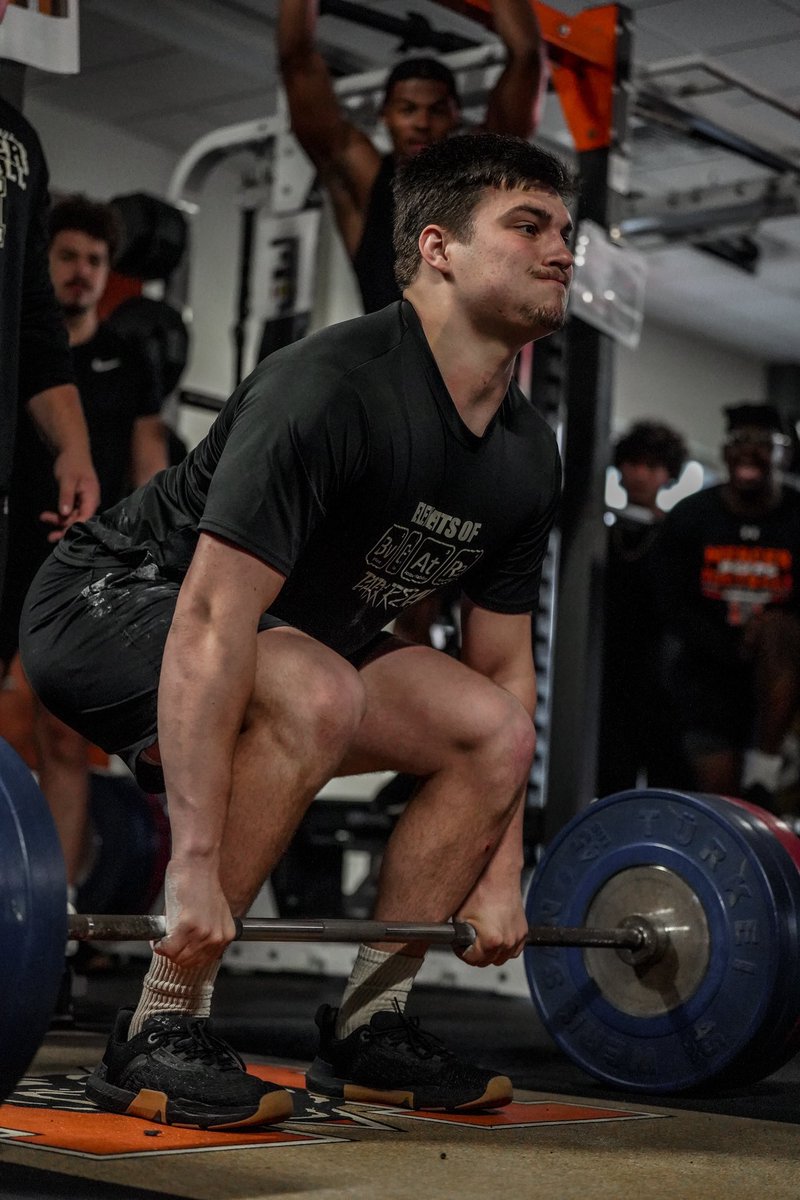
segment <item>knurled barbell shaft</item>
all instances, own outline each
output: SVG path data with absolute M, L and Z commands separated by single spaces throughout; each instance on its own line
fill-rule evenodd
M 250 941 L 401 942 L 419 941 L 463 948 L 469 947 L 475 941 L 475 930 L 468 922 L 458 921 L 436 924 L 406 923 L 386 923 L 368 920 L 338 919 L 315 919 L 247 918 L 236 920 L 237 940 Z M 605 929 L 550 926 L 529 926 L 527 941 L 528 945 L 580 947 L 604 947 L 636 951 L 647 950 L 653 932 L 644 919 L 625 928 Z M 165 917 L 156 915 L 69 914 L 68 929 L 70 939 L 93 941 L 118 941 L 157 940 L 166 934 Z

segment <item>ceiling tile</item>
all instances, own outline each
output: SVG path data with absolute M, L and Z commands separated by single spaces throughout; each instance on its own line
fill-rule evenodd
M 640 14 L 639 23 L 654 32 L 681 42 L 688 47 L 710 53 L 721 47 L 730 47 L 755 39 L 790 37 L 800 34 L 800 20 L 796 14 L 767 0 L 702 0 L 672 0 L 672 3 L 649 8 Z

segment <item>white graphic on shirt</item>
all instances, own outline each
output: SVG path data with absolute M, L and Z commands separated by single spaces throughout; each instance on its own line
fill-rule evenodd
M 466 548 L 458 543 L 470 542 L 480 533 L 481 523 L 457 517 L 420 502 L 414 511 L 411 522 L 439 536 L 430 536 L 408 525 L 396 523 L 389 527 L 366 556 L 366 563 L 370 569 L 353 589 L 372 607 L 388 610 L 405 607 L 455 580 L 476 564 L 483 554 L 483 550 Z
M 0 248 L 5 244 L 6 219 L 5 201 L 8 195 L 8 183 L 16 183 L 22 190 L 26 190 L 29 167 L 27 151 L 24 145 L 9 131 L 0 128 Z
M 121 365 L 121 360 L 117 358 L 107 360 L 103 360 L 99 358 L 94 358 L 91 362 L 91 369 L 97 373 L 107 372 L 117 368 Z

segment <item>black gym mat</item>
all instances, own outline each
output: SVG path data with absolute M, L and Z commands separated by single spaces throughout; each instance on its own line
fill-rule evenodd
M 565 1058 L 544 1030 L 529 999 L 417 986 L 414 990 L 411 1012 L 421 1017 L 424 1024 L 460 1053 L 509 1075 L 516 1088 L 562 1094 L 593 1100 L 615 1100 L 788 1123 L 800 1123 L 800 1055 L 769 1078 L 743 1089 L 708 1089 L 692 1094 L 653 1095 L 608 1089 Z M 214 1027 L 243 1054 L 259 1055 L 287 1062 L 309 1062 L 317 1046 L 313 1016 L 320 1003 L 338 1003 L 344 980 L 291 974 L 236 974 L 222 970 L 218 979 L 214 1003 Z M 75 1003 L 79 1028 L 108 1031 L 117 1008 L 137 1000 L 143 963 L 123 965 L 111 973 L 90 975 L 86 996 Z
M 7 1163 L 3 1163 L 0 1169 L 2 1173 L 2 1200 L 78 1200 L 134 1200 L 182 1200 L 174 1194 L 151 1190 L 138 1185 L 132 1188 L 118 1184 L 66 1176 L 60 1173 Z

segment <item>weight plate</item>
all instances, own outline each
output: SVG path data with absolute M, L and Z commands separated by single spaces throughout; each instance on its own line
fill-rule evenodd
M 80 882 L 76 902 L 79 911 L 93 913 L 142 913 L 148 911 L 160 890 L 170 851 L 170 834 L 168 818 L 160 798 L 143 792 L 131 777 L 94 773 L 90 780 L 90 823 L 93 849 L 91 863 L 85 878 Z
M 27 765 L 6 742 L 0 738 L 0 844 L 2 891 L 0 895 L 0 960 L 3 964 L 3 985 L 0 989 L 0 1029 L 3 1042 L 0 1052 L 0 1101 L 8 1096 L 27 1069 L 48 1030 L 64 969 L 67 932 L 66 885 L 61 848 L 48 806 Z
M 781 924 L 781 970 L 783 986 L 775 992 L 775 1002 L 765 1014 L 761 1028 L 730 1066 L 725 1069 L 718 1083 L 739 1086 L 759 1080 L 771 1074 L 795 1055 L 800 1047 L 800 875 L 797 864 L 800 859 L 800 841 L 786 824 L 768 812 L 735 798 L 708 796 L 709 801 L 736 814 L 751 827 L 754 836 L 763 838 L 764 854 L 772 856 L 786 886 L 781 905 L 784 918 Z
M 535 872 L 526 903 L 529 924 L 586 925 L 592 906 L 614 905 L 619 891 L 630 894 L 631 872 L 646 869 L 644 878 L 652 882 L 662 870 L 669 902 L 664 924 L 679 920 L 679 914 L 699 910 L 702 919 L 673 932 L 662 969 L 630 966 L 612 949 L 601 972 L 596 963 L 599 952 L 559 947 L 528 947 L 524 956 L 532 995 L 549 1033 L 568 1056 L 591 1074 L 613 1086 L 648 1092 L 680 1091 L 700 1086 L 732 1064 L 761 1029 L 766 1013 L 786 1003 L 785 954 L 789 931 L 784 910 L 786 882 L 772 852 L 739 813 L 714 804 L 709 798 L 664 790 L 627 792 L 598 801 L 571 821 L 551 844 Z M 659 914 L 631 900 L 632 912 L 658 922 Z

